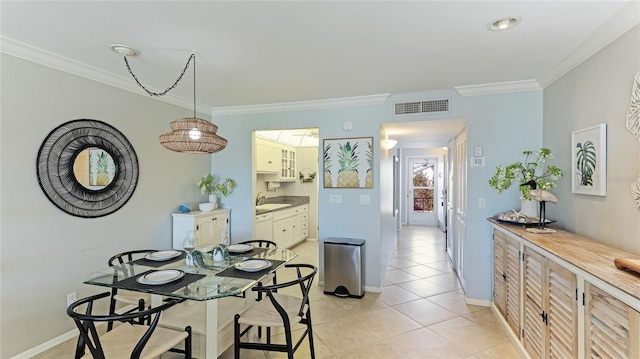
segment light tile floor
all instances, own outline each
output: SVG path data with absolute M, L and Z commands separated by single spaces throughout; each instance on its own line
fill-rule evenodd
M 362 299 L 340 298 L 323 294 L 323 287 L 314 284 L 310 295 L 316 358 L 346 359 L 351 358 L 383 359 L 432 358 L 518 358 L 518 354 L 511 344 L 489 308 L 466 304 L 461 286 L 447 259 L 444 234 L 436 227 L 405 227 L 398 234 L 398 244 L 389 269 L 382 294 L 367 292 Z M 318 242 L 306 241 L 292 249 L 299 255 L 294 262 L 318 264 Z M 62 345 L 35 358 L 71 358 L 72 346 Z M 241 357 L 247 359 L 286 358 L 286 354 L 241 350 Z M 295 358 L 309 358 L 308 341 L 304 340 L 296 353 Z M 231 348 L 220 357 L 224 359 L 233 358 L 233 352 Z M 274 341 L 282 341 L 282 335 L 275 334 Z M 174 355 L 165 355 L 163 359 L 178 358 Z

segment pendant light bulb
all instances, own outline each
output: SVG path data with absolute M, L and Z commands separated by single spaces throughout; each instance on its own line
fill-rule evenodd
M 193 140 L 198 140 L 201 138 L 202 134 L 200 130 L 198 128 L 194 127 L 189 132 L 189 137 Z

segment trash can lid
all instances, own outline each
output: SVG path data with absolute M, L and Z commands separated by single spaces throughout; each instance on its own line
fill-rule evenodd
M 360 246 L 364 245 L 365 241 L 366 240 L 350 238 L 333 237 L 329 237 L 324 240 L 324 243 L 349 245 Z

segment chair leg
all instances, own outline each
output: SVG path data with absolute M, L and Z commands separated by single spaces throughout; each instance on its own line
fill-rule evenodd
M 312 325 L 310 313 L 310 309 L 308 309 L 306 314 L 306 318 L 308 330 L 308 336 L 310 347 L 310 351 L 311 359 L 315 359 L 315 355 L 313 337 Z
M 234 359 L 240 359 L 240 326 L 238 322 L 240 315 L 236 314 L 234 317 Z
M 287 349 L 288 359 L 294 359 L 294 355 L 293 348 L 291 331 L 291 327 L 285 323 L 285 331 L 286 345 Z
M 187 326 L 184 331 L 187 331 L 188 335 L 186 339 L 185 340 L 185 359 L 192 359 L 192 331 L 191 326 Z

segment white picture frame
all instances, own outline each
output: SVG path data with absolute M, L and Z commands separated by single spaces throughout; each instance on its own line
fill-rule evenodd
M 572 193 L 599 196 L 606 196 L 607 187 L 606 154 L 606 123 L 571 132 L 571 169 Z

